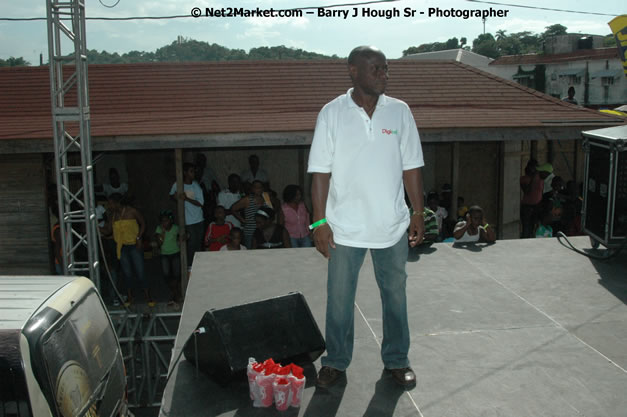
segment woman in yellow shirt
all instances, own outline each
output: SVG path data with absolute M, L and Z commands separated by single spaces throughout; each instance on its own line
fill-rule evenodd
M 129 298 L 125 305 L 131 305 L 133 298 L 133 290 L 141 288 L 144 292 L 148 305 L 152 308 L 155 304 L 150 294 L 149 287 L 145 275 L 144 268 L 143 247 L 142 236 L 145 230 L 145 224 L 144 219 L 140 212 L 129 205 L 121 195 L 116 193 L 109 196 L 109 207 L 112 212 L 111 225 L 113 233 L 113 237 L 116 243 L 116 251 L 126 283 Z

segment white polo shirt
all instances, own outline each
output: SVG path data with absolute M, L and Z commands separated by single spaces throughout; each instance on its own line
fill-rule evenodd
M 326 218 L 334 234 L 334 241 L 345 246 L 368 248 L 386 248 L 395 245 L 406 231 L 409 224 L 409 212 L 404 199 L 403 171 L 424 166 L 420 140 L 415 121 L 407 104 L 399 100 L 383 95 L 379 97 L 372 119 L 352 100 L 350 88 L 346 94 L 338 97 L 324 106 L 318 117 L 308 162 L 308 173 L 331 173 L 330 186 L 326 209 Z

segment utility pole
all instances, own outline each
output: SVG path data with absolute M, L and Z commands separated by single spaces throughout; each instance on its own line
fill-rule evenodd
M 95 205 L 90 128 L 90 114 L 88 85 L 85 16 L 85 0 L 46 0 L 50 83 L 50 91 L 52 110 L 55 162 L 64 275 L 87 275 L 100 290 L 97 224 Z M 67 51 L 62 50 L 62 46 L 67 47 Z

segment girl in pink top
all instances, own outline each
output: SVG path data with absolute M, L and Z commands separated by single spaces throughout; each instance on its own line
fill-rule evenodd
M 310 215 L 302 199 L 302 191 L 298 185 L 288 185 L 284 190 L 283 195 L 282 214 L 279 221 L 287 230 L 290 236 L 292 247 L 311 247 L 312 243 L 308 226 L 310 223 Z

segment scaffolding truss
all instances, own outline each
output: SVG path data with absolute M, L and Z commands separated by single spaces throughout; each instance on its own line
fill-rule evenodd
M 49 56 L 50 90 L 52 110 L 55 165 L 64 275 L 88 275 L 100 290 L 100 278 L 99 245 L 93 175 L 94 164 L 91 147 L 85 18 L 85 0 L 46 0 Z M 110 312 L 123 353 L 127 375 L 128 403 L 130 407 L 158 406 L 165 386 L 169 362 L 181 314 L 177 313 L 159 313 L 141 314 L 123 310 Z
M 97 220 L 95 209 L 93 170 L 90 129 L 90 115 L 88 85 L 85 26 L 85 0 L 46 0 L 50 82 L 53 126 L 54 148 L 58 201 L 60 233 L 62 242 L 63 270 L 65 275 L 88 275 L 99 290 L 100 284 L 97 238 Z
M 109 312 L 117 332 L 124 358 L 127 375 L 127 390 L 129 407 L 159 407 L 165 386 L 169 364 L 181 316 L 181 312 L 141 314 L 120 310 Z

